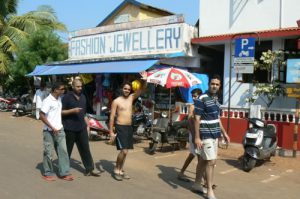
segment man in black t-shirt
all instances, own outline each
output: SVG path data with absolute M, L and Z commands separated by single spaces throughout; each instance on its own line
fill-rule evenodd
M 90 150 L 88 138 L 88 133 L 89 129 L 87 117 L 85 116 L 86 112 L 86 97 L 81 93 L 82 89 L 82 82 L 76 78 L 72 83 L 72 87 L 73 91 L 68 92 L 62 99 L 62 121 L 66 135 L 66 141 L 67 149 L 69 157 L 71 157 L 72 150 L 75 142 L 78 149 L 81 159 L 86 170 L 85 175 L 88 176 L 92 176 L 99 177 L 101 172 L 94 171 L 94 164 L 92 156 Z

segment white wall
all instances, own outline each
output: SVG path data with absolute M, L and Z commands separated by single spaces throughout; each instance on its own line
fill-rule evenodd
M 200 37 L 204 36 L 226 34 L 230 33 L 245 32 L 255 31 L 260 30 L 275 29 L 287 27 L 297 27 L 296 21 L 300 19 L 300 0 L 200 0 L 200 14 L 199 35 Z

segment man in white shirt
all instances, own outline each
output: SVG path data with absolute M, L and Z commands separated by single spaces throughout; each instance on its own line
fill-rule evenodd
M 61 115 L 62 111 L 61 95 L 64 93 L 65 89 L 64 84 L 57 82 L 53 84 L 51 93 L 43 102 L 41 107 L 40 118 L 44 124 L 43 129 L 43 142 L 44 147 L 43 158 L 43 178 L 48 181 L 52 181 L 56 180 L 52 161 L 52 152 L 54 147 L 58 157 L 58 161 L 59 177 L 64 180 L 71 181 L 73 180 L 73 176 L 70 173 L 70 163 L 66 145 L 65 133 L 63 128 Z
M 33 103 L 37 104 L 36 105 L 36 119 L 38 120 L 40 116 L 39 113 L 40 115 L 40 110 L 42 106 L 42 101 L 47 97 L 49 93 L 46 91 L 44 83 L 41 83 L 41 84 L 40 88 L 36 90 L 36 92 L 34 96 Z

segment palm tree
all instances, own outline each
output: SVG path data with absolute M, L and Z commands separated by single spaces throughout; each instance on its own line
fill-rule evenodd
M 40 29 L 48 29 L 54 31 L 56 30 L 61 31 L 66 31 L 66 26 L 58 21 L 54 11 L 51 7 L 47 6 L 43 6 L 39 7 L 36 11 L 32 11 L 27 13 L 20 16 L 16 16 L 16 11 L 18 3 L 18 0 L 0 0 L 0 73 L 4 74 L 8 72 L 9 63 L 14 59 L 15 53 L 18 49 L 18 43 L 27 38 L 29 34 Z

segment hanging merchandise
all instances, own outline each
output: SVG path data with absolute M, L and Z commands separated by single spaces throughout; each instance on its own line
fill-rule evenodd
M 110 74 L 104 74 L 104 79 L 102 85 L 105 87 L 110 87 L 110 83 L 109 78 L 110 78 Z
M 100 103 L 102 99 L 102 95 L 103 91 L 101 83 L 102 83 L 102 76 L 100 75 L 96 75 L 95 81 L 96 87 L 96 93 L 95 95 L 97 104 L 98 103 Z
M 90 74 L 81 74 L 79 75 L 81 79 L 83 82 L 83 84 L 87 84 L 93 81 L 93 76 Z

